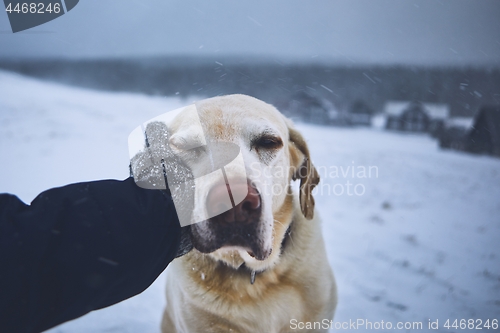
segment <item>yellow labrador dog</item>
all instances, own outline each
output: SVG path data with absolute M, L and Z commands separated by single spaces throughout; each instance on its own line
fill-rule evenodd
M 314 210 L 314 201 L 311 192 L 320 180 L 313 164 L 304 138 L 276 108 L 257 99 L 243 95 L 230 95 L 200 101 L 196 106 L 207 140 L 230 142 L 240 147 L 248 179 L 244 182 L 246 197 L 232 209 L 202 222 L 191 225 L 191 239 L 195 250 L 171 263 L 167 270 L 166 306 L 162 322 L 162 333 L 254 333 L 325 332 L 322 328 L 300 330 L 300 323 L 330 321 L 333 317 L 337 301 L 336 285 L 326 255 L 319 219 Z M 193 139 L 185 122 L 173 127 L 169 142 L 173 149 L 182 152 L 183 144 Z M 215 185 L 204 200 L 211 201 L 230 188 Z M 210 163 L 197 160 L 196 156 L 184 156 L 187 164 L 194 169 Z M 300 189 L 295 193 L 290 183 L 295 180 L 300 181 Z

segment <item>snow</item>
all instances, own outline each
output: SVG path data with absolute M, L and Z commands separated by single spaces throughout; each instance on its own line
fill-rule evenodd
M 334 322 L 363 319 L 375 322 L 422 321 L 425 328 L 429 320 L 439 319 L 440 331 L 448 331 L 442 327 L 446 319 L 500 318 L 500 159 L 439 150 L 436 142 L 423 135 L 392 133 L 372 129 L 350 129 L 297 124 L 308 141 L 314 163 L 321 170 L 322 181 L 315 201 L 322 218 L 328 257 L 337 279 L 340 300 Z M 109 178 L 122 179 L 128 176 L 128 135 L 139 124 L 160 114 L 189 104 L 193 101 L 136 94 L 100 92 L 39 81 L 0 70 L 0 152 L 3 162 L 0 168 L 0 191 L 14 193 L 28 203 L 42 190 L 74 182 Z M 106 309 L 98 311 L 52 329 L 50 333 L 109 332 L 159 332 L 159 325 L 164 305 L 164 274 L 144 293 Z
M 425 136 L 393 134 L 380 131 L 322 128 L 301 125 L 302 132 L 307 136 L 316 165 L 344 165 L 378 166 L 379 177 L 348 179 L 354 184 L 363 184 L 367 190 L 363 196 L 319 196 L 316 200 L 324 221 L 324 230 L 328 254 L 339 284 L 339 306 L 335 320 L 340 322 L 360 318 L 375 321 L 424 321 L 439 319 L 443 324 L 446 319 L 500 318 L 500 252 L 498 244 L 500 237 L 500 160 L 487 157 L 480 157 L 439 150 L 436 142 Z M 322 179 L 328 183 L 345 183 L 346 179 Z

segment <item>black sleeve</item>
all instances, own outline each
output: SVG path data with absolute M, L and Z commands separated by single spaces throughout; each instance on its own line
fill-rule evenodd
M 41 193 L 28 207 L 14 195 L 0 194 L 0 332 L 21 333 L 39 332 L 83 315 L 91 311 L 117 303 L 144 291 L 158 276 L 175 256 L 179 245 L 181 230 L 171 197 L 157 190 L 147 190 L 139 188 L 131 177 L 124 181 L 109 180 L 74 184 Z

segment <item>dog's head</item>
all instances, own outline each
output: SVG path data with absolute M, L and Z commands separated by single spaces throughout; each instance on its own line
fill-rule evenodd
M 300 208 L 306 219 L 312 219 L 314 210 L 314 200 L 311 193 L 319 181 L 319 177 L 310 159 L 308 147 L 300 134 L 282 114 L 272 106 L 252 97 L 241 95 L 232 95 L 208 99 L 197 103 L 196 107 L 203 132 L 184 116 L 173 123 L 170 128 L 169 145 L 176 154 L 181 157 L 195 175 L 204 175 L 204 186 L 209 188 L 203 195 L 196 195 L 193 211 L 196 219 L 197 212 L 220 208 L 221 197 L 232 194 L 233 208 L 218 214 L 208 214 L 212 217 L 191 226 L 191 236 L 194 247 L 199 251 L 236 268 L 245 263 L 248 268 L 258 271 L 271 267 L 278 262 L 283 241 L 292 220 L 293 202 L 292 190 L 290 186 L 292 180 L 300 180 Z M 244 164 L 231 163 L 224 166 L 225 173 L 213 172 L 214 166 L 221 162 L 225 163 L 235 156 L 234 147 L 238 148 Z M 231 179 L 232 175 L 241 175 L 241 164 L 244 168 L 245 179 Z M 243 193 L 237 201 L 238 192 Z M 199 141 L 206 141 L 202 146 Z

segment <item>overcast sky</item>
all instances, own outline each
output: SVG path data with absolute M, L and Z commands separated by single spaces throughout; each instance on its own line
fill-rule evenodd
M 12 34 L 5 11 L 0 12 L 0 57 L 95 57 L 167 55 L 207 55 L 222 57 L 229 55 L 264 56 L 287 60 L 307 60 L 358 63 L 447 64 L 500 65 L 500 0 L 257 0 L 245 1 L 227 0 L 81 0 L 79 4 L 70 12 L 55 20 L 24 32 Z

